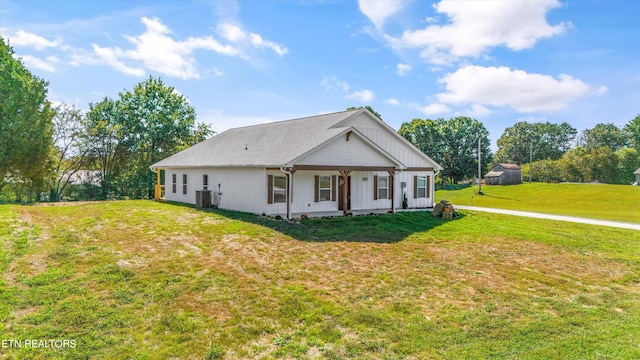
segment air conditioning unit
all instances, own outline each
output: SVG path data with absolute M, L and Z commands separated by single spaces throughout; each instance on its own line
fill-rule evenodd
M 211 201 L 211 190 L 197 190 L 196 193 L 196 208 L 209 208 L 212 206 Z

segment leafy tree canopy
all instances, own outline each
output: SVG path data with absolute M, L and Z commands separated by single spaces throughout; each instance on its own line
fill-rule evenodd
M 430 120 L 413 119 L 410 123 L 403 123 L 397 132 L 444 167 L 441 173 L 443 182 L 447 181 L 456 182 L 477 176 L 478 141 L 479 137 L 481 141 L 482 161 L 487 165 L 492 159 L 488 132 L 480 121 L 467 117 L 456 117 L 448 120 L 442 119 Z
M 608 147 L 614 152 L 626 146 L 627 140 L 622 130 L 612 123 L 603 123 L 595 125 L 595 128 L 583 130 L 581 142 L 587 149 L 595 149 L 599 147 Z
M 629 146 L 636 149 L 640 153 L 640 114 L 637 116 L 624 126 L 623 131 Z
M 150 77 L 147 80 L 135 86 L 133 91 L 120 92 L 118 100 L 105 99 L 101 102 L 92 106 L 87 118 L 88 122 L 88 133 L 95 138 L 95 146 L 92 152 L 103 174 L 103 188 L 105 196 L 109 190 L 116 188 L 117 192 L 134 197 L 146 197 L 153 188 L 156 176 L 149 169 L 150 165 L 204 139 L 213 133 L 206 124 L 195 124 L 195 111 L 186 98 L 161 80 Z
M 522 164 L 530 162 L 530 158 L 534 161 L 549 159 L 556 160 L 560 158 L 564 153 L 570 149 L 578 131 L 567 123 L 557 124 L 548 122 L 544 123 L 536 123 L 518 122 L 514 126 L 506 128 L 504 132 L 497 141 L 498 149 L 495 156 L 497 162 L 504 162 Z
M 25 183 L 30 189 L 40 189 L 44 185 L 48 171 L 50 150 L 52 146 L 53 125 L 52 120 L 54 112 L 46 98 L 48 83 L 30 73 L 23 65 L 21 61 L 15 58 L 12 48 L 5 43 L 4 39 L 0 37 L 0 188 L 8 182 L 14 183 L 18 182 Z

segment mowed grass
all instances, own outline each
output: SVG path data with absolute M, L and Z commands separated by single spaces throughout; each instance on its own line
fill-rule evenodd
M 0 348 L 0 357 L 11 359 L 183 359 L 471 359 L 494 358 L 527 359 L 640 359 L 640 232 L 627 230 L 468 212 L 460 220 L 445 222 L 424 212 L 309 220 L 297 225 L 247 214 L 214 210 L 202 212 L 186 206 L 148 201 L 121 201 L 53 206 L 0 206 L 0 319 L 2 339 L 76 339 L 76 349 L 52 349 Z
M 454 204 L 537 212 L 542 213 L 566 215 L 625 222 L 640 223 L 640 186 L 597 184 L 560 184 L 532 183 L 526 184 L 503 186 L 482 186 L 483 195 L 478 195 L 478 186 L 475 186 L 457 190 L 437 190 L 436 199 L 447 199 Z

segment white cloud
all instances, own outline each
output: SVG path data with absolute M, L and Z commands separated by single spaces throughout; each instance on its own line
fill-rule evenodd
M 19 56 L 24 64 L 27 68 L 36 69 L 42 70 L 50 72 L 55 72 L 55 68 L 53 64 L 57 62 L 57 58 L 54 56 L 49 56 L 46 60 L 29 55 L 23 55 Z
M 381 29 L 388 18 L 400 11 L 405 7 L 408 1 L 404 0 L 358 0 L 359 10 L 370 19 L 377 29 Z
M 3 28 L 2 34 L 9 39 L 12 46 L 24 46 L 33 47 L 41 51 L 48 47 L 56 47 L 62 44 L 62 39 L 50 40 L 36 34 L 25 32 L 24 30 L 20 30 L 16 31 L 13 35 L 5 34 L 6 30 Z
M 82 54 L 77 54 L 73 56 L 72 64 L 89 63 L 96 63 L 100 62 L 111 66 L 127 74 L 141 76 L 145 74 L 145 69 L 153 70 L 162 74 L 183 79 L 199 78 L 200 74 L 193 53 L 197 50 L 209 50 L 226 56 L 239 56 L 250 61 L 250 57 L 244 56 L 240 47 L 269 48 L 281 56 L 288 52 L 284 46 L 264 39 L 258 34 L 245 32 L 239 27 L 232 25 L 219 25 L 223 36 L 235 45 L 223 44 L 211 36 L 191 37 L 181 41 L 175 39 L 170 29 L 157 18 L 142 17 L 141 21 L 146 27 L 145 32 L 137 36 L 123 36 L 131 43 L 135 45 L 135 49 L 125 50 L 118 47 L 101 47 L 97 44 L 93 44 L 94 53 L 100 61 L 88 57 Z M 222 74 L 216 69 L 212 72 L 216 77 Z
M 421 49 L 420 55 L 430 63 L 441 64 L 455 60 L 461 57 L 474 57 L 482 54 L 491 48 L 499 46 L 504 46 L 512 50 L 520 50 L 533 47 L 539 39 L 553 36 L 563 33 L 570 24 L 562 23 L 555 25 L 550 25 L 545 18 L 547 12 L 562 5 L 558 0 L 518 1 L 499 1 L 491 0 L 465 1 L 443 0 L 434 5 L 434 9 L 448 19 L 448 24 L 429 24 L 426 28 L 419 30 L 407 30 L 399 37 L 385 36 L 386 40 L 395 48 L 414 48 Z
M 397 99 L 393 98 L 388 98 L 390 99 L 385 100 L 386 103 L 392 105 L 400 105 L 400 103 Z
M 374 98 L 374 94 L 371 90 L 365 89 L 366 90 L 357 91 L 351 94 L 344 96 L 349 99 L 354 99 L 360 102 L 369 102 Z
M 420 111 L 427 115 L 436 115 L 451 111 L 449 107 L 443 104 L 439 103 L 432 103 L 432 104 L 419 108 Z
M 331 76 L 329 77 L 325 77 L 319 84 L 329 91 L 335 88 L 341 89 L 343 91 L 349 91 L 350 87 L 348 83 L 345 81 L 340 80 L 335 76 Z
M 446 92 L 435 95 L 440 102 L 446 104 L 474 104 L 474 106 L 484 106 L 511 107 L 520 112 L 555 111 L 567 107 L 569 102 L 580 97 L 599 94 L 603 89 L 593 89 L 581 80 L 562 74 L 555 78 L 548 75 L 530 73 L 520 70 L 513 70 L 507 67 L 484 67 L 471 65 L 460 68 L 456 72 L 448 74 L 438 81 L 445 84 Z M 485 111 L 477 107 L 480 112 Z
M 239 43 L 249 45 L 258 48 L 269 48 L 281 56 L 285 55 L 289 51 L 286 47 L 277 43 L 264 39 L 259 34 L 246 32 L 239 26 L 229 23 L 224 23 L 219 25 L 218 26 L 218 32 L 227 40 L 234 43 Z
M 86 58 L 88 57 L 80 58 L 76 58 L 71 64 L 90 63 L 103 63 L 109 65 L 126 74 L 136 76 L 145 76 L 145 70 L 141 68 L 133 68 L 128 66 L 119 60 L 117 58 L 123 56 L 122 51 L 118 48 L 113 49 L 111 48 L 102 48 L 94 43 L 93 46 L 94 52 L 98 59 Z
M 406 64 L 401 63 L 397 64 L 397 74 L 401 76 L 403 76 L 405 75 L 412 70 L 412 68 L 411 66 L 407 64 Z

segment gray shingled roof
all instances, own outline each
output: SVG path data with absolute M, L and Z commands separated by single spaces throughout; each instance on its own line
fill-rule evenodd
M 348 131 L 346 127 L 330 128 L 362 110 L 352 110 L 297 119 L 230 129 L 208 139 L 172 156 L 153 164 L 150 168 L 193 167 L 210 166 L 214 167 L 227 166 L 281 166 L 302 155 L 343 132 Z
M 636 175 L 640 175 L 640 168 L 639 168 L 632 174 Z

